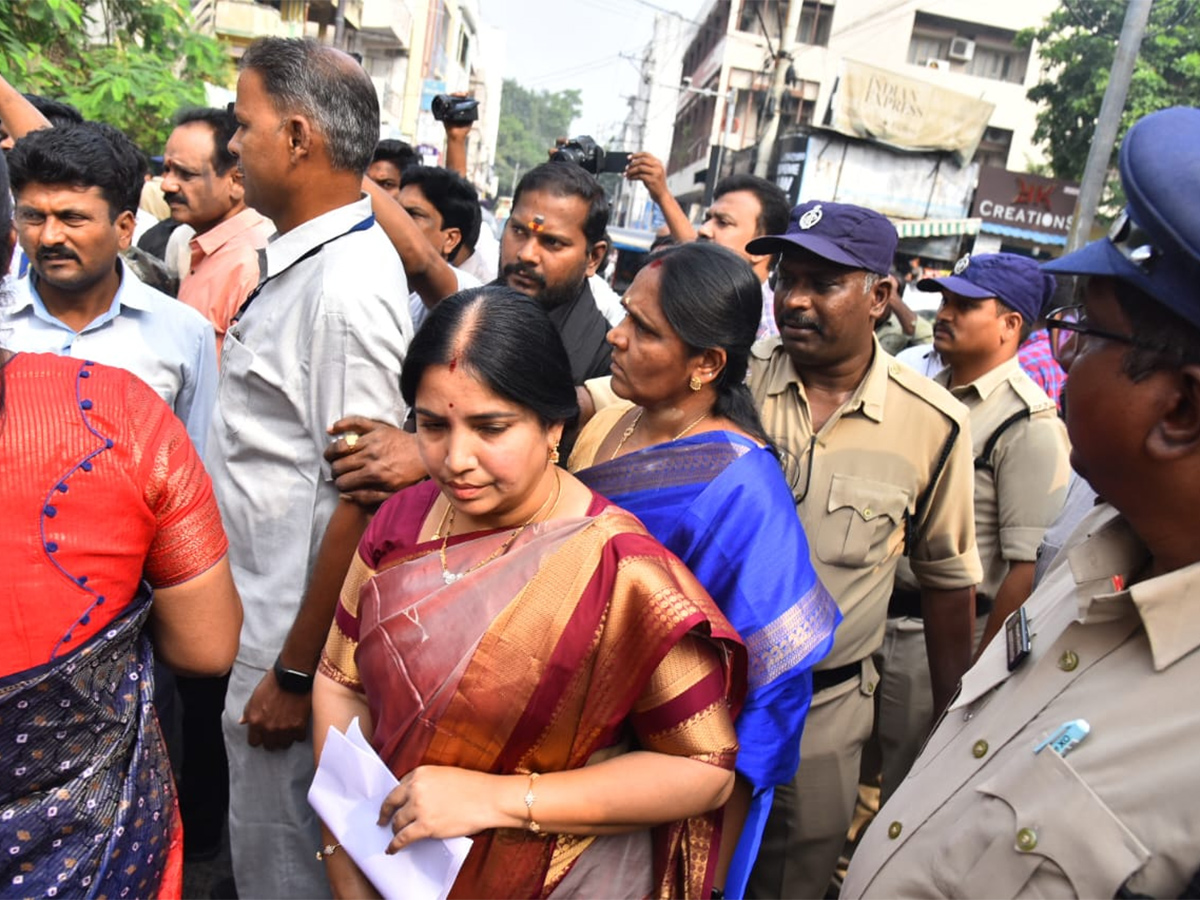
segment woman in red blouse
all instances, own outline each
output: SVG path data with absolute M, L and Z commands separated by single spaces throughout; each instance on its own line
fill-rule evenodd
M 180 896 L 182 885 L 182 837 L 170 767 L 152 703 L 152 644 L 166 663 L 184 674 L 221 674 L 233 664 L 242 614 L 225 555 L 227 544 L 207 475 L 179 420 L 147 385 L 123 370 L 46 354 L 13 354 L 0 347 L 0 702 L 0 894 L 20 896 Z M 13 246 L 12 209 L 6 169 L 0 156 L 0 257 L 0 272 L 7 271 Z M 63 228 L 63 242 L 69 250 L 74 230 Z

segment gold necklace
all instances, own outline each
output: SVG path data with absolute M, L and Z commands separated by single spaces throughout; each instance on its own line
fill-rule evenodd
M 453 508 L 447 499 L 447 504 L 437 528 L 430 538 L 433 540 L 437 540 L 443 536 L 443 530 L 447 523 L 447 518 Z M 448 534 L 448 530 L 444 533 Z
M 619 441 L 610 458 L 610 460 L 615 458 L 623 447 L 628 439 L 633 433 L 640 422 L 645 408 L 639 408 L 632 423 L 625 429 Z
M 443 580 L 446 585 L 451 585 L 476 570 L 505 554 L 526 528 L 545 511 L 553 496 L 554 502 L 547 517 L 552 518 L 561 497 L 561 478 L 559 470 L 555 466 L 555 489 L 529 519 L 517 527 L 498 549 L 484 559 L 460 573 L 451 573 L 448 568 L 446 550 L 449 538 L 453 530 L 456 510 L 447 499 L 447 512 L 443 514 L 443 524 L 449 516 L 448 524 L 439 549 L 439 555 Z
M 633 421 L 624 431 L 620 440 L 609 459 L 615 459 L 640 422 L 645 408 L 640 408 Z M 693 421 L 671 439 L 671 441 L 679 440 L 689 432 L 702 421 L 710 415 L 710 412 L 705 412 Z

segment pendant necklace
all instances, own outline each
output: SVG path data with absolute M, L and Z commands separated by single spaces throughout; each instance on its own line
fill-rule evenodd
M 452 573 L 448 568 L 446 553 L 447 544 L 454 527 L 456 509 L 447 499 L 447 509 L 437 530 L 442 531 L 442 525 L 446 526 L 439 552 L 443 582 L 447 585 L 452 585 L 470 573 L 493 561 L 506 553 L 517 539 L 546 509 L 553 496 L 554 502 L 546 519 L 553 516 L 561 496 L 561 478 L 559 469 L 555 466 L 555 489 L 529 519 L 514 529 L 497 550 L 484 559 L 460 573 Z
M 624 431 L 622 436 L 612 454 L 610 460 L 615 459 L 625 444 L 627 440 L 631 437 L 642 418 L 645 409 L 640 407 L 633 421 Z M 686 435 L 702 421 L 709 416 L 710 412 L 705 412 L 693 421 L 671 439 L 671 441 L 678 440 Z

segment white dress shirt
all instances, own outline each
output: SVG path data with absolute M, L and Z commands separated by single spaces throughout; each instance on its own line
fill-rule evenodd
M 339 498 L 323 451 L 332 439 L 325 429 L 343 416 L 358 415 L 399 425 L 407 415 L 398 379 L 413 331 L 407 303 L 407 283 L 398 255 L 372 216 L 369 198 L 330 211 L 270 240 L 264 253 L 266 279 L 228 329 L 223 346 L 220 386 L 206 460 L 230 543 L 229 558 L 245 612 L 238 661 L 264 670 L 272 666 L 299 609 L 324 532 Z

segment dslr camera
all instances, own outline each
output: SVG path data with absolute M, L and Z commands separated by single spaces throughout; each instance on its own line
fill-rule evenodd
M 477 121 L 479 101 L 475 98 L 458 96 L 446 94 L 438 94 L 431 100 L 431 111 L 435 120 L 452 125 L 466 125 Z
M 607 154 L 588 134 L 569 139 L 555 150 L 550 157 L 551 161 L 569 162 L 580 166 L 586 171 L 593 174 L 612 172 L 619 173 L 624 171 L 628 161 L 628 153 Z

